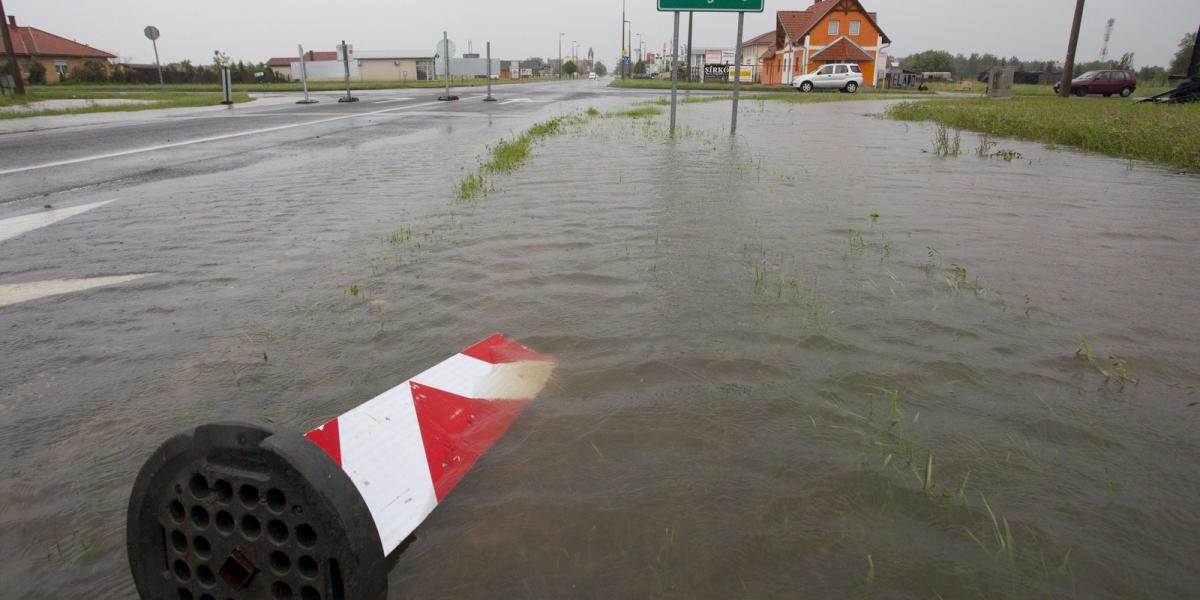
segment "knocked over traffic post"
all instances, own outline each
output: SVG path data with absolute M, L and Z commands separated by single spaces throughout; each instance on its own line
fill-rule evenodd
M 297 101 L 297 104 L 310 104 L 317 103 L 317 100 L 310 99 L 309 92 L 307 85 L 307 78 L 306 63 L 304 57 L 303 46 L 298 44 L 299 58 L 302 84 L 304 95 L 304 99 L 300 101 Z
M 161 93 L 165 93 L 165 85 L 160 62 L 156 41 L 160 36 L 160 32 L 155 26 L 151 25 L 144 28 L 144 35 L 152 41 L 155 57 L 155 63 L 159 80 Z
M 343 39 L 337 49 L 341 55 L 344 66 L 344 76 L 346 95 L 338 99 L 338 102 L 357 102 L 358 98 L 351 95 L 349 56 L 352 51 L 350 47 L 346 43 Z
M 677 101 L 676 96 L 677 65 L 679 12 L 684 11 L 707 12 L 735 12 L 739 14 L 735 64 L 736 70 L 733 88 L 733 113 L 731 121 L 731 135 L 736 133 L 742 51 L 741 47 L 743 34 L 744 16 L 745 12 L 763 12 L 765 0 L 657 0 L 657 8 L 659 12 L 675 11 L 675 48 L 672 53 L 672 66 L 671 130 L 673 135 Z M 693 50 L 689 47 L 689 56 Z
M 203 425 L 170 438 L 151 455 L 137 475 L 128 507 L 126 541 L 131 570 L 139 594 L 146 600 L 169 598 L 276 598 L 382 600 L 387 596 L 387 555 L 396 550 L 519 416 L 522 410 L 544 387 L 556 365 L 553 360 L 497 333 L 302 436 L 275 426 L 226 423 Z

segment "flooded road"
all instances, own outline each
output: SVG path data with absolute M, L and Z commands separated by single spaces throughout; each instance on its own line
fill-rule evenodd
M 1200 551 L 1195 490 L 1200 482 L 1198 309 L 1200 220 L 1193 201 L 1196 177 L 1035 144 L 997 140 L 1012 159 L 976 157 L 977 137 L 963 133 L 963 156 L 936 157 L 930 128 L 874 118 L 884 103 L 745 104 L 735 143 L 724 136 L 728 103 L 684 105 L 679 140 L 666 138 L 663 119 L 596 118 L 538 146 L 527 167 L 492 180 L 497 190 L 472 202 L 455 202 L 453 185 L 499 137 L 564 110 L 629 105 L 616 97 L 566 102 L 507 120 L 437 116 L 439 127 L 330 144 L 319 154 L 283 149 L 248 166 L 104 189 L 117 202 L 4 243 L 3 282 L 120 273 L 157 274 L 118 286 L 0 307 L 0 415 L 9 423 L 0 445 L 6 476 L 0 485 L 1 575 L 13 597 L 131 596 L 124 554 L 124 510 L 133 476 L 151 449 L 175 431 L 216 419 L 266 420 L 302 431 L 365 400 L 493 331 L 501 331 L 559 360 L 551 385 L 426 522 L 391 570 L 391 595 L 397 598 L 1187 597 L 1200 583 L 1189 559 Z

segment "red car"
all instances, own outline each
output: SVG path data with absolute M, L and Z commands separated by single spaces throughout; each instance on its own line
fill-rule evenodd
M 1122 97 L 1128 97 L 1136 90 L 1137 84 L 1135 73 L 1128 70 L 1100 70 L 1086 72 L 1071 81 L 1071 93 L 1081 97 L 1091 94 L 1101 93 L 1106 97 L 1110 97 L 1114 94 L 1118 94 Z M 1060 89 L 1061 81 L 1054 86 L 1056 94 Z

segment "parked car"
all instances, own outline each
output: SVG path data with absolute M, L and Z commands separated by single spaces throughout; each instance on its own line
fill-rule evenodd
M 1100 70 L 1086 72 L 1071 81 L 1071 93 L 1081 97 L 1091 94 L 1101 93 L 1106 97 L 1110 97 L 1114 94 L 1119 94 L 1123 97 L 1128 97 L 1136 90 L 1137 84 L 1135 73 L 1128 70 Z M 1053 85 L 1056 93 L 1061 89 L 1061 81 Z
M 598 79 L 597 73 L 593 72 L 589 72 L 588 77 L 589 80 L 594 80 Z
M 792 84 L 799 92 L 806 93 L 819 89 L 837 89 L 847 93 L 855 93 L 864 82 L 864 78 L 859 65 L 850 63 L 843 64 L 826 64 L 812 73 L 800 75 L 793 79 Z

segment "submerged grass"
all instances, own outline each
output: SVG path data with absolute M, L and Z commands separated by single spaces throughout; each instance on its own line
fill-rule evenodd
M 630 118 L 647 118 L 663 114 L 662 109 L 654 105 L 646 105 L 622 111 L 610 112 L 603 115 L 607 118 L 621 117 Z
M 562 133 L 567 126 L 580 123 L 600 113 L 594 107 L 581 114 L 555 117 L 549 120 L 537 123 L 521 134 L 510 139 L 503 139 L 490 149 L 489 158 L 481 163 L 479 169 L 467 175 L 456 184 L 456 195 L 458 200 L 465 201 L 484 196 L 496 188 L 487 178 L 487 174 L 510 173 L 521 167 L 528 159 L 535 144 L 548 137 Z
M 932 121 L 944 127 L 973 130 L 990 135 L 1022 138 L 1050 144 L 1071 146 L 1120 158 L 1149 161 L 1192 172 L 1200 172 L 1200 104 L 1180 105 L 1162 105 L 1092 99 L 1063 99 L 1055 97 L 1026 97 L 1002 101 L 974 99 L 933 100 L 901 103 L 889 108 L 886 113 L 890 118 L 908 121 Z M 1013 152 L 1001 157 L 1008 161 L 1020 156 Z

